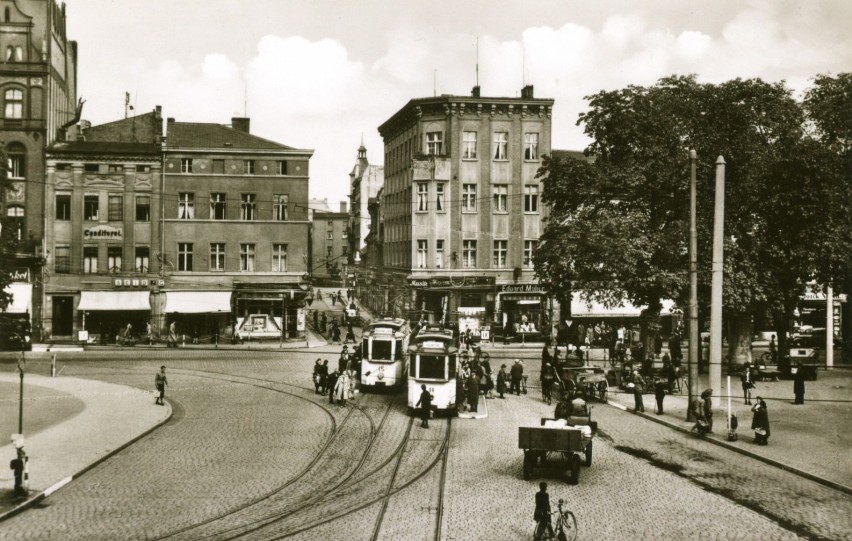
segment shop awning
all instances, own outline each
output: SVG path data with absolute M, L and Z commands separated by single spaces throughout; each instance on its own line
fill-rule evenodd
M 77 310 L 90 311 L 150 311 L 149 293 L 146 289 L 142 291 L 81 291 L 81 297 Z
M 231 291 L 170 291 L 166 293 L 166 300 L 165 313 L 231 313 Z
M 582 299 L 579 293 L 574 293 L 572 297 L 571 308 L 571 317 L 578 317 L 608 318 L 631 317 L 639 317 L 644 308 L 635 306 L 627 301 L 623 301 L 620 306 L 616 306 L 608 308 L 600 303 L 592 301 L 588 302 Z M 661 316 L 670 314 L 674 305 L 674 301 L 670 300 L 662 300 Z
M 10 314 L 18 314 L 31 313 L 32 295 L 32 284 L 28 283 L 13 283 L 4 288 L 5 293 L 10 293 L 13 297 L 11 302 L 3 312 Z

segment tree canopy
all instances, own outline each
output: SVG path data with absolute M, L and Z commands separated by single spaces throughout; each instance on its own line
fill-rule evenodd
M 585 297 L 612 305 L 625 297 L 634 304 L 658 307 L 660 299 L 671 298 L 684 307 L 688 298 L 689 149 L 697 150 L 699 265 L 700 296 L 709 299 L 715 161 L 723 155 L 726 164 L 725 263 L 724 301 L 726 313 L 745 316 L 770 308 L 773 303 L 800 294 L 808 279 L 839 284 L 850 254 L 850 190 L 839 145 L 827 142 L 849 140 L 842 130 L 842 117 L 849 105 L 838 104 L 838 86 L 848 85 L 848 74 L 835 78 L 820 76 L 802 104 L 783 83 L 736 79 L 719 84 L 699 83 L 694 76 L 671 76 L 647 87 L 635 86 L 588 95 L 589 107 L 577 120 L 592 141 L 585 151 L 587 161 L 545 157 L 538 177 L 544 180 L 543 199 L 553 209 L 534 260 L 541 283 L 559 299 L 567 298 L 566 291 L 580 291 Z

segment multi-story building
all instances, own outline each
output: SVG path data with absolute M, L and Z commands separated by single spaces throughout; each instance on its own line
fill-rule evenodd
M 11 188 L 0 195 L 3 216 L 9 218 L 20 242 L 14 257 L 19 271 L 14 274 L 21 280 L 12 286 L 15 298 L 12 310 L 24 308 L 27 318 L 31 317 L 36 341 L 41 339 L 44 316 L 42 311 L 41 266 L 44 249 L 42 245 L 46 223 L 44 181 L 44 148 L 54 142 L 67 125 L 74 124 L 79 116 L 77 100 L 77 43 L 66 38 L 66 7 L 51 0 L 2 1 L 0 17 L 0 96 L 3 100 L 3 114 L 0 126 L 0 139 L 9 159 L 8 173 L 12 181 Z
M 312 224 L 311 235 L 311 277 L 315 285 L 343 285 L 344 278 L 349 270 L 348 258 L 350 249 L 349 232 L 349 215 L 347 202 L 342 201 L 337 212 L 331 210 L 325 201 L 324 204 L 311 203 Z
M 385 315 L 389 302 L 387 295 L 389 289 L 387 285 L 382 286 L 384 273 L 383 254 L 384 237 L 383 218 L 381 214 L 381 201 L 384 189 L 380 188 L 375 197 L 371 197 L 368 202 L 369 228 L 364 240 L 365 246 L 363 250 L 364 254 L 359 265 L 360 277 L 357 282 L 357 293 L 361 303 L 366 305 L 374 314 Z M 364 284 L 370 284 L 374 288 L 368 289 Z
M 540 166 L 540 156 L 550 152 L 552 99 L 533 98 L 533 86 L 525 86 L 519 98 L 481 97 L 477 86 L 469 97 L 446 95 L 411 100 L 378 128 L 385 144 L 385 180 L 381 205 L 384 219 L 384 276 L 376 276 L 377 285 L 388 288 L 389 310 L 477 332 L 481 329 L 489 331 L 489 337 L 505 328 L 511 336 L 521 331 L 522 323 L 530 336 L 550 326 L 550 301 L 535 280 L 532 256 L 544 227 L 545 211 L 540 202 L 541 182 L 536 176 Z
M 147 323 L 161 319 L 158 298 L 164 282 L 157 256 L 161 253 L 160 213 L 161 209 L 162 161 L 161 147 L 162 117 L 159 106 L 154 112 L 99 126 L 69 132 L 68 141 L 59 142 L 46 149 L 45 205 L 47 214 L 45 237 L 46 246 L 45 289 L 45 336 L 53 340 L 80 339 L 79 331 L 84 331 L 83 339 L 100 342 L 111 342 L 124 335 L 129 324 L 133 335 L 143 334 Z
M 375 198 L 384 183 L 384 166 L 370 165 L 367 158 L 367 150 L 362 141 L 358 151 L 357 160 L 350 174 L 350 222 L 349 249 L 351 256 L 349 261 L 350 265 L 356 264 L 361 259 L 360 254 L 365 248 L 367 235 L 370 227 L 370 218 L 368 206 L 371 199 Z
M 226 324 L 243 337 L 262 338 L 286 338 L 304 333 L 310 238 L 308 206 L 309 160 L 314 151 L 286 146 L 251 134 L 249 118 L 233 118 L 231 125 L 178 122 L 169 117 L 164 151 L 163 242 L 163 262 L 166 272 L 164 312 L 168 321 L 176 323 L 178 333 L 196 335 L 203 339 L 224 334 Z

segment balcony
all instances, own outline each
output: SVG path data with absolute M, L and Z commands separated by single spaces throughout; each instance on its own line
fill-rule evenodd
M 450 158 L 445 156 L 419 155 L 412 161 L 413 177 L 413 181 L 436 180 L 449 181 L 451 175 Z

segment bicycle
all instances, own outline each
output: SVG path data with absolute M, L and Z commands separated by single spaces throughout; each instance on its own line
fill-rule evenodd
M 576 517 L 571 511 L 563 510 L 564 500 L 559 499 L 557 506 L 558 511 L 552 512 L 551 515 L 558 515 L 553 528 L 553 536 L 547 531 L 547 524 L 544 520 L 538 521 L 535 527 L 533 535 L 534 541 L 545 541 L 549 540 L 568 541 L 572 541 L 576 540 L 578 533 L 578 529 Z

